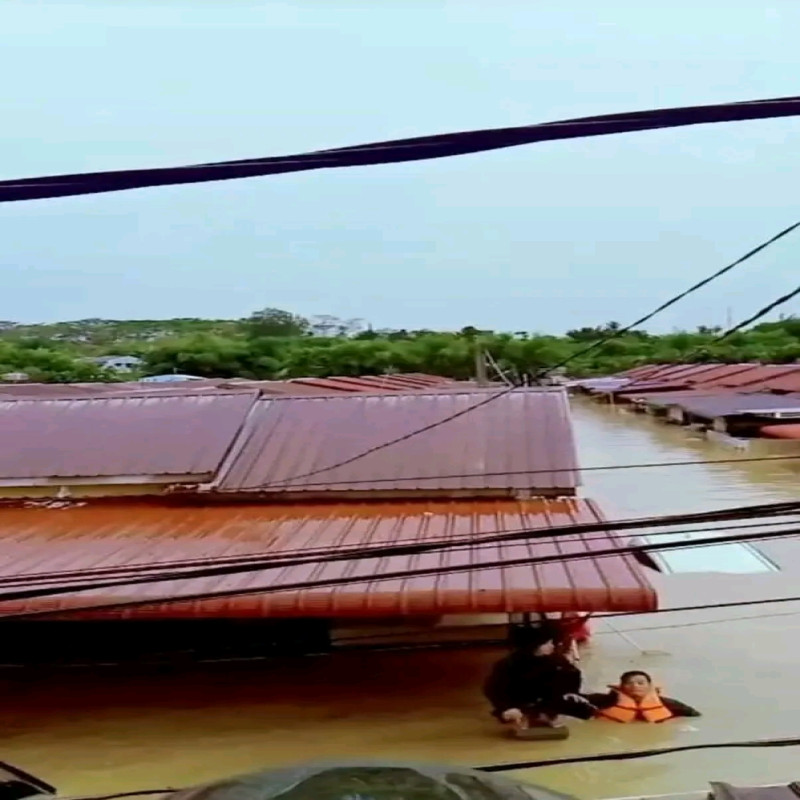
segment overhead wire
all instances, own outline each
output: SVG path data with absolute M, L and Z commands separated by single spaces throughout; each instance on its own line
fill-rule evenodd
M 357 551 L 365 545 L 359 544 L 350 548 L 338 547 L 310 548 L 273 552 L 263 552 L 241 555 L 166 561 L 153 561 L 127 565 L 33 573 L 21 573 L 0 578 L 0 586 L 28 586 L 55 583 L 75 586 L 78 592 L 81 585 L 99 576 L 106 578 L 190 568 L 202 565 L 258 564 L 258 569 L 274 569 L 283 566 L 287 559 L 302 557 L 309 563 L 321 564 L 332 554 L 346 556 L 350 559 L 360 558 Z M 664 531 L 647 531 L 648 541 L 629 545 L 637 550 L 657 551 L 661 544 L 653 538 L 684 536 L 695 533 L 711 533 L 726 531 L 798 525 L 799 519 L 750 523 L 738 525 L 727 524 L 716 527 L 695 527 Z M 503 545 L 493 541 L 484 543 L 483 537 L 462 537 L 456 540 L 438 540 L 438 548 L 449 554 L 465 551 L 475 552 L 483 550 L 495 549 Z M 541 537 L 561 542 L 587 544 L 598 541 L 609 542 L 609 535 L 575 535 L 565 532 L 552 537 Z M 531 534 L 518 542 L 515 546 L 535 544 L 537 530 L 519 529 L 494 530 L 493 534 Z M 368 542 L 370 547 L 398 545 L 396 540 L 388 539 Z M 685 540 L 688 548 L 694 540 Z M 781 531 L 775 531 L 777 538 L 781 538 Z M 552 529 L 542 528 L 545 533 Z M 766 538 L 759 541 L 770 541 Z
M 534 382 L 618 338 L 651 319 L 669 307 L 740 265 L 795 230 L 800 226 L 798 221 L 780 231 L 723 268 L 666 301 L 639 319 L 623 327 L 607 333 L 600 339 L 557 362 L 539 370 L 533 375 Z M 512 385 L 442 418 L 365 449 L 334 463 L 293 475 L 265 484 L 263 488 L 285 488 L 295 482 L 344 467 L 460 418 L 504 397 L 520 388 Z M 745 325 L 751 323 L 800 292 L 799 288 L 794 293 L 783 297 L 761 310 L 744 322 L 737 324 L 714 339 L 711 344 L 724 340 Z
M 593 560 L 641 551 L 641 546 L 600 549 L 575 553 L 558 553 L 546 556 L 484 561 L 479 564 L 438 565 L 434 567 L 387 571 L 377 574 L 353 574 L 323 579 L 290 582 L 243 588 L 201 591 L 178 595 L 119 601 L 82 606 L 0 614 L 0 620 L 30 618 L 88 611 L 104 611 L 200 600 L 228 598 L 329 588 L 367 582 L 374 583 L 464 572 L 476 572 L 494 568 L 529 567 L 556 562 L 561 564 L 576 561 Z M 249 564 L 200 568 L 190 572 L 138 576 L 131 579 L 100 581 L 79 587 L 62 585 L 0 592 L 0 603 L 127 586 L 252 572 L 263 569 L 263 565 Z M 736 542 L 784 539 L 800 534 L 799 527 L 778 533 L 772 531 L 762 534 L 752 533 L 659 544 L 659 550 L 690 549 Z M 308 563 L 305 559 L 284 562 L 277 566 L 284 567 Z
M 626 464 L 599 465 L 584 467 L 561 467 L 557 468 L 470 472 L 436 474 L 387 477 L 383 478 L 370 476 L 368 480 L 370 484 L 381 483 L 401 483 L 405 481 L 414 481 L 456 479 L 476 477 L 492 477 L 591 472 L 676 467 L 702 465 L 799 461 L 800 454 L 780 456 L 737 457 L 726 459 L 701 459 L 654 462 L 642 462 Z M 317 486 L 345 486 L 365 483 L 364 477 L 359 479 L 306 482 L 284 486 L 283 489 L 304 489 Z
M 737 748 L 762 748 L 800 746 L 800 737 L 721 742 L 674 746 L 633 751 L 625 751 L 583 756 L 573 756 L 496 764 L 474 767 L 476 770 L 493 773 L 571 764 L 626 760 L 699 750 Z
M 280 566 L 290 563 L 294 565 L 309 563 L 319 564 L 325 561 L 332 561 L 414 555 L 437 550 L 448 550 L 461 545 L 470 546 L 479 541 L 483 547 L 522 540 L 528 543 L 541 539 L 551 540 L 579 536 L 583 542 L 586 533 L 618 533 L 623 531 L 671 528 L 677 525 L 696 524 L 701 525 L 753 519 L 764 520 L 757 527 L 774 524 L 765 520 L 800 514 L 800 500 L 773 503 L 730 507 L 706 511 L 606 520 L 598 517 L 594 521 L 496 531 L 476 538 L 473 532 L 462 535 L 427 539 L 359 543 L 350 547 L 334 546 L 318 548 L 304 548 L 276 553 L 266 552 L 230 557 L 230 561 Z M 108 570 L 136 572 L 165 565 L 173 569 L 224 563 L 229 563 L 225 558 L 211 560 L 204 558 L 167 562 L 147 562 L 143 564 L 97 568 L 96 574 L 107 574 Z M 60 573 L 45 572 L 12 575 L 7 580 L 31 582 L 37 579 L 49 579 Z M 61 573 L 86 575 L 86 569 Z
M 159 186 L 191 184 L 331 168 L 340 168 L 427 160 L 483 152 L 541 142 L 714 123 L 800 116 L 800 96 L 650 110 L 586 117 L 524 126 L 466 131 L 365 144 L 283 156 L 197 164 L 174 167 L 109 171 L 57 175 L 0 181 L 0 203 L 101 193 Z
M 594 754 L 491 764 L 472 767 L 473 770 L 489 773 L 498 773 L 560 765 L 629 760 L 693 751 L 715 749 L 776 748 L 800 746 L 800 737 L 780 738 L 716 742 L 687 745 L 678 745 L 667 747 Z M 81 800 L 116 800 L 130 797 L 172 793 L 186 791 L 186 787 L 170 787 L 161 789 L 150 789 L 111 794 L 82 796 Z M 369 763 L 372 767 L 381 766 L 373 760 Z
M 797 610 L 725 617 L 664 625 L 623 628 L 626 634 L 680 629 L 737 622 L 767 619 L 792 616 L 800 616 L 800 607 Z M 381 645 L 386 641 L 406 639 L 416 631 L 376 631 L 371 633 L 346 636 L 338 636 L 333 639 L 333 645 L 346 644 L 353 642 L 366 642 L 380 640 Z M 459 640 L 465 642 L 475 642 L 477 645 L 507 640 L 507 636 L 479 639 Z M 472 632 L 481 629 L 498 630 L 498 623 L 484 623 L 479 625 L 468 626 Z M 606 618 L 613 618 L 618 615 L 612 612 L 602 614 L 591 614 L 587 620 L 592 622 Z M 619 635 L 619 630 L 608 629 L 602 630 L 593 630 L 592 637 L 604 635 Z M 682 609 L 665 608 L 643 613 L 650 614 L 675 613 Z M 800 602 L 800 598 L 790 598 L 787 602 Z M 764 600 L 764 604 L 779 602 L 776 600 Z M 450 640 L 441 640 L 445 643 L 450 643 Z

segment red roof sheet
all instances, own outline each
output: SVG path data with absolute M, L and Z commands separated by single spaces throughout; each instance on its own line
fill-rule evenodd
M 700 376 L 696 381 L 690 381 L 695 385 L 705 388 L 726 386 L 728 381 L 732 380 L 736 376 L 744 376 L 755 373 L 755 371 L 760 369 L 762 365 L 749 363 L 742 363 L 738 364 L 731 364 L 719 365 Z
M 71 608 L 108 603 L 154 600 L 152 604 L 123 610 L 83 612 L 81 618 L 298 617 L 371 617 L 536 611 L 644 611 L 656 608 L 656 594 L 633 557 L 627 554 L 524 566 L 481 568 L 482 563 L 607 550 L 619 542 L 610 535 L 593 533 L 406 556 L 323 563 L 231 575 L 109 588 L 47 598 L 0 603 L 0 614 Z M 475 539 L 502 532 L 600 521 L 602 514 L 589 500 L 518 501 L 358 504 L 296 507 L 259 505 L 189 508 L 143 505 L 74 507 L 62 509 L 0 509 L 0 577 L 59 571 L 102 568 L 269 553 L 306 552 L 313 548 L 335 548 L 445 540 L 468 536 Z M 363 583 L 176 603 L 154 602 L 201 592 L 228 592 L 277 587 L 310 580 L 330 580 L 345 576 L 363 576 Z M 466 571 L 379 581 L 381 573 L 426 570 L 463 564 Z
M 786 374 L 769 378 L 758 384 L 756 388 L 760 391 L 772 391 L 786 393 L 800 392 L 800 370 L 796 370 Z M 748 391 L 752 387 L 747 387 Z
M 775 378 L 793 373 L 800 373 L 800 365 L 769 365 L 756 365 L 751 369 L 728 376 L 719 381 L 719 385 L 726 388 L 745 387 L 750 390 L 757 390 L 765 383 Z
M 353 395 L 346 397 L 261 399 L 249 417 L 239 444 L 215 485 L 222 491 L 312 492 L 325 494 L 362 491 L 409 492 L 416 496 L 421 492 L 470 492 L 531 490 L 535 493 L 571 492 L 578 483 L 578 468 L 567 398 L 563 389 L 518 389 L 434 428 L 335 469 L 324 469 L 377 446 L 486 401 L 487 391 L 394 395 Z
M 59 478 L 89 478 L 119 476 L 196 476 L 208 480 L 215 473 L 255 401 L 256 393 L 238 393 L 110 398 L 27 400 L 0 401 L 0 480 L 29 484 L 32 480 Z
M 455 386 L 460 382 L 438 376 L 411 373 L 380 376 L 314 378 L 299 378 L 287 380 L 262 381 L 242 379 L 205 379 L 174 383 L 143 383 L 137 382 L 58 384 L 0 384 L 0 399 L 23 398 L 56 398 L 177 394 L 192 394 L 217 392 L 221 389 L 232 390 L 258 390 L 265 394 L 312 395 L 347 393 L 354 391 L 402 391 Z

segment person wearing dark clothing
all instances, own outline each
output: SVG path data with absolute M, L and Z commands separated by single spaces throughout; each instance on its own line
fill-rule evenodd
M 512 653 L 495 664 L 484 686 L 484 693 L 492 707 L 492 714 L 499 720 L 521 730 L 534 726 L 555 727 L 558 715 L 568 715 L 583 719 L 591 719 L 595 711 L 580 694 L 582 679 L 581 671 L 565 657 L 555 652 L 559 629 L 545 622 L 541 627 L 527 630 L 524 640 L 520 641 Z
M 701 713 L 680 701 L 662 696 L 648 673 L 640 671 L 631 671 L 622 674 L 617 686 L 609 687 L 611 691 L 604 693 L 587 693 L 582 695 L 594 710 L 594 717 L 623 723 L 638 721 L 658 723 L 677 717 L 699 717 Z

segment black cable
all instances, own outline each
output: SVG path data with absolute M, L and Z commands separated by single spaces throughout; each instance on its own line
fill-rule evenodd
M 637 751 L 631 751 L 530 761 L 525 761 L 474 767 L 477 770 L 491 773 L 570 764 L 625 760 L 698 750 L 729 748 L 756 748 L 800 746 L 800 738 L 779 738 L 770 739 L 687 745 L 648 749 Z
M 478 771 L 493 773 L 515 771 L 540 767 L 582 763 L 628 760 L 682 752 L 712 749 L 740 748 L 763 748 L 800 746 L 800 738 L 779 738 L 770 739 L 723 742 L 655 748 L 637 751 L 629 751 L 550 759 L 478 766 L 472 768 Z M 134 791 L 104 795 L 83 796 L 82 800 L 114 800 L 128 797 L 169 793 L 186 790 L 179 788 L 170 787 L 163 789 Z
M 641 547 L 617 547 L 574 554 L 558 554 L 533 558 L 506 559 L 473 565 L 452 565 L 410 570 L 399 570 L 373 575 L 349 575 L 330 579 L 305 581 L 240 589 L 197 592 L 185 595 L 106 603 L 95 605 L 5 614 L 0 614 L 0 620 L 30 618 L 88 611 L 104 611 L 198 600 L 217 599 L 263 594 L 294 592 L 341 586 L 357 583 L 368 583 L 419 578 L 425 576 L 437 576 L 461 572 L 477 572 L 483 570 L 597 559 L 636 553 Z M 264 566 L 254 565 L 226 567 L 210 567 L 189 573 L 150 575 L 127 580 L 99 582 L 90 585 L 74 586 L 61 586 L 6 592 L 0 592 L 0 603 L 54 596 L 115 587 L 261 571 Z M 659 545 L 659 550 L 691 549 L 722 544 L 794 537 L 800 533 L 800 527 L 779 533 L 752 534 L 694 540 L 690 543 L 683 541 Z M 280 563 L 279 568 L 306 563 L 299 560 Z
M 800 285 L 792 291 L 780 297 L 761 309 L 753 315 L 722 334 L 713 340 L 712 343 L 720 342 L 766 315 L 775 308 L 784 304 L 796 296 L 800 294 Z
M 739 616 L 710 620 L 704 620 L 667 625 L 624 628 L 624 634 L 678 629 L 742 621 L 757 620 L 800 615 L 800 609 L 793 611 Z M 333 646 L 346 645 L 351 642 L 366 642 L 380 640 L 377 644 L 383 646 L 386 640 L 400 640 L 419 632 L 414 630 L 401 632 L 390 631 L 337 637 L 332 640 Z M 484 646 L 508 641 L 508 636 L 499 637 L 495 636 L 482 639 L 475 638 L 460 640 L 443 639 L 433 643 L 466 645 L 473 643 L 477 646 Z M 469 630 L 487 629 L 497 631 L 498 623 L 485 623 L 480 625 L 469 626 Z M 619 635 L 621 631 L 608 629 L 592 632 L 592 637 L 602 635 Z M 587 621 L 591 622 L 598 619 L 618 616 L 613 614 L 591 615 Z M 681 609 L 660 609 L 652 612 L 642 612 L 653 614 L 670 613 Z M 779 602 L 774 600 L 767 600 L 763 603 Z M 788 601 L 795 601 L 793 597 Z
M 161 575 L 170 575 L 176 579 L 198 577 L 198 571 L 187 571 L 198 565 L 204 570 L 211 569 L 217 570 L 246 571 L 310 564 L 317 565 L 328 562 L 415 555 L 438 550 L 450 551 L 458 547 L 479 544 L 483 547 L 522 540 L 528 542 L 543 538 L 548 540 L 580 536 L 579 542 L 584 542 L 582 534 L 668 527 L 685 523 L 714 523 L 756 518 L 763 520 L 800 513 L 800 501 L 744 506 L 709 511 L 610 521 L 602 521 L 499 532 L 476 539 L 472 535 L 419 542 L 404 542 L 377 546 L 373 543 L 344 549 L 335 547 L 319 548 L 316 552 L 305 549 L 287 553 L 263 553 L 225 559 L 194 559 L 188 562 L 151 562 L 138 566 L 103 569 L 93 574 L 109 575 L 109 571 L 131 572 L 135 573 L 159 569 Z M 9 576 L 8 583 L 19 580 L 27 585 L 37 579 L 36 575 L 20 576 Z M 38 579 L 43 582 L 51 579 L 55 573 L 40 573 Z M 774 523 L 759 521 L 755 527 L 765 527 Z M 70 575 L 85 575 L 89 572 L 70 571 Z M 187 570 L 179 572 L 167 572 L 166 568 Z M 721 528 L 704 529 L 711 533 Z M 84 587 L 71 587 L 77 592 Z
M 533 376 L 534 382 L 555 370 L 566 366 L 584 355 L 613 341 L 639 325 L 651 319 L 659 313 L 752 257 L 790 233 L 800 227 L 800 220 L 773 236 L 730 264 L 662 304 L 651 312 L 625 327 L 610 332 L 597 341 L 561 360 L 537 371 Z M 510 386 L 446 417 L 369 448 L 332 464 L 287 477 L 264 485 L 262 489 L 277 488 L 285 489 L 293 482 L 344 467 L 382 450 L 400 443 L 459 418 L 493 402 L 520 388 L 516 386 Z M 731 328 L 712 341 L 712 344 L 721 341 L 744 326 L 763 316 L 778 305 L 786 302 L 800 291 L 800 286 L 796 291 L 779 299 L 745 321 Z M 705 346 L 697 350 L 704 350 Z
M 200 164 L 177 167 L 83 173 L 0 181 L 0 202 L 7 202 L 100 193 L 147 187 L 198 183 L 330 168 L 350 167 L 424 160 L 488 151 L 539 142 L 721 122 L 752 120 L 800 115 L 800 96 L 643 111 L 589 117 L 525 126 L 452 133 L 373 143 L 285 156 Z
M 751 463 L 775 461 L 798 461 L 800 454 L 783 456 L 741 457 L 726 459 L 705 459 L 656 462 L 647 462 L 628 464 L 522 470 L 508 470 L 493 472 L 454 473 L 446 474 L 405 476 L 382 478 L 368 477 L 368 483 L 393 483 L 407 481 L 458 479 L 474 477 L 487 477 L 546 474 L 557 474 L 561 473 L 607 471 L 700 465 Z M 284 490 L 296 488 L 301 489 L 318 486 L 345 486 L 365 483 L 365 478 L 354 480 L 307 482 L 280 487 Z
M 625 760 L 698 750 L 732 748 L 762 748 L 800 746 L 800 738 L 777 738 L 770 739 L 723 742 L 655 748 L 637 751 L 628 751 L 530 761 L 513 762 L 502 764 L 495 764 L 473 767 L 474 770 L 490 773 L 506 772 L 540 767 L 570 764 Z M 114 800 L 128 797 L 159 794 L 166 794 L 179 791 L 185 791 L 185 789 L 171 787 L 163 789 L 134 791 L 104 795 L 83 796 L 81 800 Z
M 21 585 L 26 586 L 59 582 L 64 585 L 74 582 L 75 590 L 81 592 L 81 583 L 94 576 L 115 577 L 131 574 L 154 572 L 170 569 L 188 569 L 199 565 L 260 564 L 265 569 L 281 568 L 285 559 L 302 557 L 312 563 L 323 563 L 328 555 L 348 555 L 351 551 L 341 547 L 331 546 L 327 547 L 289 550 L 276 553 L 263 552 L 237 556 L 227 556 L 181 560 L 147 562 L 123 566 L 111 566 L 92 569 L 55 571 L 39 573 L 22 573 L 0 578 L 0 587 Z M 636 549 L 657 551 L 661 544 L 649 540 L 658 537 L 670 537 L 698 533 L 712 533 L 724 531 L 798 525 L 798 519 L 781 520 L 712 527 L 696 527 L 648 533 L 648 541 L 638 545 Z M 479 536 L 464 542 L 464 537 L 451 540 L 432 540 L 426 544 L 437 544 L 449 554 L 467 550 L 472 552 L 499 547 L 495 542 L 484 543 L 483 538 Z M 609 534 L 570 538 L 570 534 L 561 534 L 552 538 L 571 543 L 585 544 L 598 541 L 609 542 Z M 507 529 L 495 531 L 493 535 L 502 534 L 534 534 L 539 530 L 548 532 L 551 528 L 533 529 Z M 392 546 L 397 544 L 396 540 L 370 540 L 369 547 Z M 535 543 L 538 536 L 530 535 L 521 541 Z M 356 554 L 364 545 L 352 545 L 352 552 Z M 695 540 L 687 540 L 687 548 Z M 776 533 L 780 539 L 780 531 L 770 531 Z

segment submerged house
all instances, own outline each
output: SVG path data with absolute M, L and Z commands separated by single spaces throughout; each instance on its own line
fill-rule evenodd
M 416 392 L 307 396 L 269 396 L 251 390 L 168 395 L 1 402 L 0 449 L 0 578 L 7 581 L 66 583 L 66 590 L 50 595 L 0 598 L 0 623 L 45 625 L 67 648 L 127 649 L 147 640 L 148 646 L 207 648 L 237 639 L 253 647 L 320 651 L 335 645 L 338 630 L 364 625 L 447 626 L 477 615 L 577 611 L 648 611 L 657 607 L 656 593 L 639 563 L 604 526 L 599 506 L 576 496 L 580 478 L 566 394 L 562 389 L 522 389 L 502 394 L 457 386 Z

